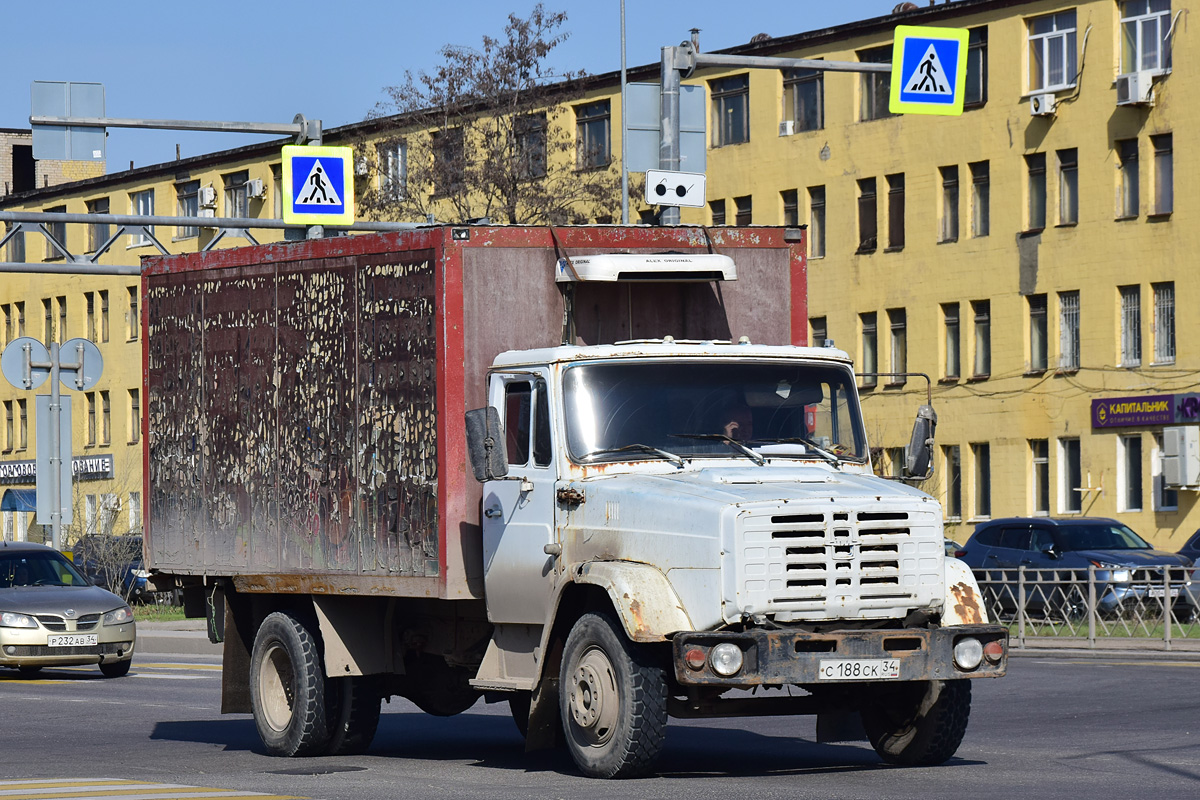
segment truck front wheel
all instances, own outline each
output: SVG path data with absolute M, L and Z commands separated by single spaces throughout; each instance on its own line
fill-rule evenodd
M 637 776 L 647 772 L 660 753 L 665 742 L 667 686 L 664 670 L 653 664 L 646 650 L 628 641 L 619 625 L 608 615 L 586 614 L 575 623 L 566 641 L 560 675 L 560 712 L 569 751 L 580 770 L 590 777 L 617 778 Z
M 259 735 L 269 754 L 279 756 L 304 756 L 321 753 L 331 737 L 326 720 L 325 683 L 318 643 L 312 632 L 297 618 L 286 612 L 274 612 L 264 620 L 256 635 L 251 657 L 250 690 L 254 718 Z
M 907 766 L 934 766 L 945 762 L 956 752 L 965 734 L 969 718 L 971 699 L 971 680 L 952 680 L 914 683 L 900 686 L 880 696 L 870 709 L 861 711 L 864 728 L 875 751 L 885 762 Z

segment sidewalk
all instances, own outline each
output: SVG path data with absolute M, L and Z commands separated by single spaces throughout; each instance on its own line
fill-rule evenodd
M 187 619 L 173 622 L 137 622 L 136 654 L 187 655 L 199 655 L 222 656 L 223 646 L 209 642 L 206 630 L 206 622 L 202 619 Z

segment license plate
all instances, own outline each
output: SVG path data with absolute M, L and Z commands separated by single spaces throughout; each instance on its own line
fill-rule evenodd
M 1150 587 L 1148 591 L 1148 596 L 1152 598 L 1163 598 L 1166 591 L 1164 587 L 1158 586 L 1160 587 Z M 1178 596 L 1180 591 L 1179 589 L 1173 587 L 1170 591 L 1170 597 L 1174 598 Z
M 87 634 L 83 635 L 63 635 L 49 636 L 47 642 L 49 647 L 75 647 L 94 646 L 98 644 L 98 638 L 96 634 Z
M 891 680 L 900 678 L 899 660 L 894 659 L 854 659 L 850 660 L 820 660 L 818 679 L 839 681 L 856 680 Z

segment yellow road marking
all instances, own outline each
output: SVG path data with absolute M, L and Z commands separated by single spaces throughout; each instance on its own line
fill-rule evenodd
M 65 798 L 137 798 L 141 800 L 171 800 L 175 798 L 194 800 L 201 798 L 220 798 L 224 800 L 308 800 L 300 797 L 247 792 L 227 789 L 142 781 L 107 779 L 86 780 L 61 778 L 36 780 L 0 780 L 0 800 L 61 800 Z

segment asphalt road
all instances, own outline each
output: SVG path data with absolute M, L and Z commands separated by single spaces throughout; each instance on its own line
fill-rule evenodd
M 364 756 L 286 760 L 263 756 L 250 717 L 219 715 L 219 662 L 205 657 L 143 656 L 126 679 L 104 680 L 94 668 L 48 670 L 37 681 L 20 680 L 15 672 L 0 671 L 0 777 L 0 799 L 90 797 L 103 790 L 107 800 L 122 791 L 120 782 L 142 782 L 126 792 L 135 797 L 242 797 L 251 792 L 322 799 L 600 797 L 719 799 L 738 798 L 1010 798 L 1014 797 L 1159 798 L 1193 797 L 1200 793 L 1200 701 L 1194 688 L 1200 675 L 1200 661 L 1146 660 L 1133 653 L 1100 660 L 1049 655 L 1013 659 L 1006 679 L 976 682 L 970 730 L 956 758 L 939 768 L 907 769 L 883 766 L 867 744 L 815 745 L 812 718 L 759 718 L 742 720 L 673 722 L 656 778 L 606 783 L 581 778 L 564 752 L 527 755 L 504 704 L 483 705 L 455 718 L 432 718 L 397 698 L 386 706 L 373 748 Z M 98 787 L 78 784 L 102 779 L 118 782 Z M 202 788 L 206 791 L 172 789 L 171 784 Z

